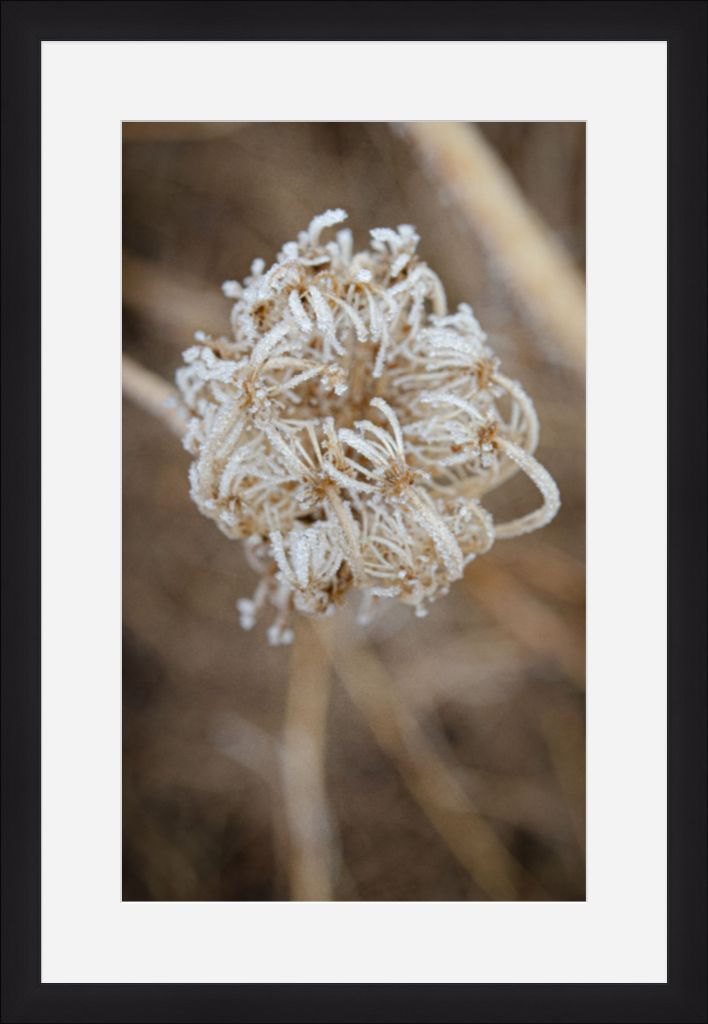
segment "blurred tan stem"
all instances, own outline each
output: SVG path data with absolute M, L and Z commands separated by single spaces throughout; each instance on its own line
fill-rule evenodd
M 541 732 L 546 741 L 560 789 L 563 794 L 569 816 L 571 820 L 581 854 L 585 847 L 585 814 L 586 792 L 585 763 L 585 727 L 581 716 L 570 707 L 559 706 L 546 713 L 541 720 Z
M 156 263 L 126 252 L 123 256 L 123 302 L 126 307 L 149 319 L 154 324 L 159 324 L 160 334 L 168 340 L 185 347 L 191 343 L 196 325 L 208 331 L 220 332 L 228 305 L 220 291 L 203 283 L 193 276 L 173 271 L 167 272 Z
M 405 127 L 425 163 L 456 201 L 474 230 L 498 260 L 511 288 L 533 316 L 545 326 L 577 367 L 583 368 L 585 356 L 585 290 L 580 274 L 562 246 L 527 202 L 508 169 L 475 126 L 457 122 L 407 122 Z
M 182 438 L 187 422 L 186 411 L 179 400 L 175 389 L 158 375 L 146 369 L 128 356 L 124 355 L 122 361 L 122 381 L 123 393 L 144 410 L 159 419 L 178 437 Z
M 332 900 L 333 844 L 333 831 L 327 798 L 325 778 L 327 717 L 330 689 L 330 664 L 331 620 L 321 620 L 314 638 L 310 620 L 301 617 L 297 619 L 291 662 L 283 739 L 282 767 L 284 796 L 290 848 L 289 865 L 291 899 L 321 901 Z
M 474 601 L 520 644 L 542 659 L 554 662 L 580 691 L 585 689 L 585 648 L 584 623 L 559 614 L 547 603 L 540 600 L 513 573 L 493 558 L 476 561 L 462 583 Z
M 353 702 L 365 719 L 379 746 L 395 765 L 409 791 L 456 859 L 485 894 L 493 900 L 513 900 L 518 898 L 521 870 L 493 829 L 473 808 L 464 789 L 442 756 L 427 740 L 416 719 L 401 697 L 384 667 L 372 651 L 337 640 L 334 668 Z M 313 620 L 312 627 L 321 639 L 322 621 Z

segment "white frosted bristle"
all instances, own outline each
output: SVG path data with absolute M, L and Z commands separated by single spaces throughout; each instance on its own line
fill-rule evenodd
M 225 297 L 236 299 L 241 295 L 242 291 L 241 285 L 237 281 L 231 280 L 227 280 L 222 283 L 221 289 Z

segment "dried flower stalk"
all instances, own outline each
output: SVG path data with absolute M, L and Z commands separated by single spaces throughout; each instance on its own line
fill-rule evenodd
M 419 616 L 463 574 L 465 566 L 500 538 L 514 537 L 546 525 L 559 510 L 559 491 L 547 471 L 532 456 L 538 442 L 538 423 L 533 404 L 520 385 L 504 376 L 470 305 L 449 314 L 444 289 L 437 275 L 417 254 L 418 235 L 410 225 L 372 230 L 370 248 L 354 253 L 351 231 L 339 229 L 334 240 L 322 241 L 322 233 L 347 219 L 343 210 L 330 210 L 314 218 L 308 229 L 284 246 L 270 269 L 257 259 L 244 283 L 226 282 L 222 289 L 233 301 L 230 336 L 214 338 L 198 331 L 176 380 L 191 417 L 183 442 L 194 458 L 190 471 L 191 495 L 198 506 L 229 538 L 244 539 L 249 560 L 261 577 L 253 598 L 238 601 L 243 628 L 250 628 L 266 604 L 274 606 L 275 618 L 267 633 L 271 644 L 290 643 L 292 611 L 319 616 L 331 614 L 353 588 L 363 593 L 360 617 L 365 622 L 381 599 L 394 598 L 413 606 Z M 520 470 L 536 485 L 543 499 L 540 507 L 508 523 L 495 523 L 479 500 Z
M 512 900 L 518 897 L 520 883 L 528 881 L 521 867 L 497 835 L 495 830 L 475 808 L 453 769 L 431 742 L 373 650 L 349 643 L 340 635 L 335 646 L 339 655 L 334 661 L 334 669 L 350 697 L 365 719 L 380 749 L 391 759 L 411 795 L 438 833 L 453 856 L 488 898 L 498 900 Z M 330 623 L 312 622 L 313 634 L 320 643 L 329 643 L 329 636 L 321 630 Z
M 325 780 L 326 728 L 330 691 L 331 656 L 331 621 L 321 623 L 323 630 L 318 636 L 318 643 L 312 644 L 308 633 L 301 639 L 297 637 L 293 647 L 282 747 L 282 784 L 289 839 L 290 898 L 296 900 L 331 900 L 333 896 L 333 876 L 337 860 L 335 827 L 330 813 Z M 306 627 L 306 620 L 299 620 L 298 629 Z

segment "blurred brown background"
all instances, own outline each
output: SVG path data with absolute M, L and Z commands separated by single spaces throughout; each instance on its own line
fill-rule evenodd
M 403 134 L 385 124 L 126 124 L 124 125 L 124 344 L 126 353 L 170 381 L 195 328 L 224 332 L 230 305 L 219 293 L 222 280 L 244 277 L 256 255 L 270 263 L 281 245 L 325 208 L 343 206 L 361 248 L 370 227 L 414 223 L 422 237 L 420 252 L 444 280 L 450 305 L 469 300 L 509 376 L 519 379 L 535 401 L 541 424 L 540 458 L 558 481 L 564 506 L 555 521 L 541 532 L 495 545 L 422 621 L 398 605 L 365 631 L 345 609 L 337 623 L 325 741 L 326 841 L 334 900 L 471 900 L 491 898 L 480 863 L 502 849 L 517 870 L 509 899 L 582 900 L 585 896 L 584 823 L 584 620 L 585 456 L 584 373 L 511 292 L 503 264 Z M 268 648 L 263 627 L 242 633 L 233 602 L 254 586 L 240 549 L 200 515 L 187 494 L 188 455 L 160 423 L 126 400 L 123 419 L 124 511 L 124 900 L 280 900 L 290 898 L 291 848 L 284 802 L 282 739 L 290 664 L 289 650 Z M 585 127 L 580 124 L 504 124 L 478 125 L 524 193 L 582 271 L 585 251 Z M 514 480 L 489 502 L 492 511 L 519 513 L 537 499 L 526 482 Z

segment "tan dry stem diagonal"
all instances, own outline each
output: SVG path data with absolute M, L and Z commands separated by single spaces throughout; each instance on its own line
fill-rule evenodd
M 579 369 L 584 369 L 586 321 L 584 283 L 571 259 L 540 218 L 531 208 L 504 163 L 474 125 L 454 122 L 407 122 L 404 127 L 429 169 L 448 189 L 474 230 L 498 260 L 514 293 L 534 317 L 551 332 L 556 342 Z
M 380 747 L 392 761 L 409 791 L 456 859 L 473 881 L 492 900 L 512 900 L 517 898 L 523 871 L 498 837 L 492 826 L 474 809 L 467 794 L 442 755 L 427 741 L 415 717 L 407 706 L 378 658 L 367 648 L 344 643 L 337 637 L 334 670 L 367 723 Z M 321 644 L 322 620 L 308 620 L 313 633 Z

